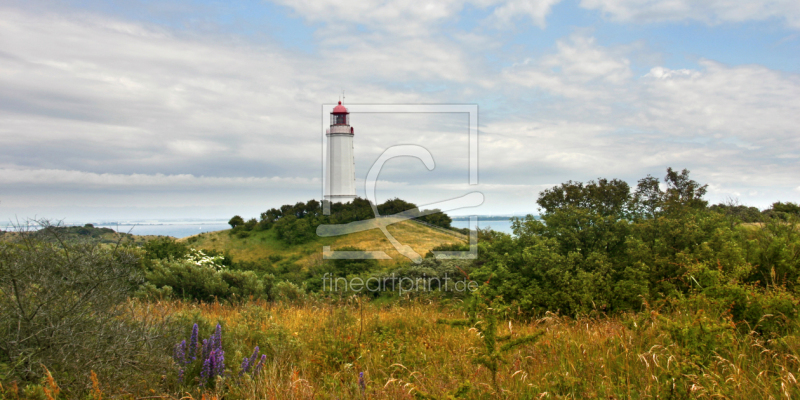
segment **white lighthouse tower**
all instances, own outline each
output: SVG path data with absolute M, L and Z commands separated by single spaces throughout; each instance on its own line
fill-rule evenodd
M 331 124 L 326 133 L 327 141 L 327 166 L 325 199 L 335 203 L 339 202 L 343 203 L 352 201 L 356 197 L 355 186 L 355 175 L 353 145 L 354 129 L 350 126 L 349 113 L 340 100 L 338 104 L 331 113 Z

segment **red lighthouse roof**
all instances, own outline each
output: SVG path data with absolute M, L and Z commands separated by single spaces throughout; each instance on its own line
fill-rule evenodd
M 337 106 L 335 106 L 332 112 L 332 114 L 349 114 L 348 110 L 343 106 L 341 101 L 339 101 Z

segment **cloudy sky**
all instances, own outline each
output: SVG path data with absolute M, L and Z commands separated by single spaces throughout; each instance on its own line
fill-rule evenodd
M 693 178 L 709 185 L 709 201 L 733 200 L 763 208 L 776 201 L 800 200 L 800 3 L 796 0 L 573 0 L 381 1 L 347 2 L 338 0 L 254 1 L 34 1 L 4 0 L 0 2 L 0 219 L 36 217 L 73 220 L 165 218 L 227 218 L 236 213 L 249 217 L 271 207 L 321 196 L 322 105 L 335 103 L 344 89 L 346 104 L 477 104 L 480 110 L 479 185 L 468 186 L 468 117 L 464 114 L 399 113 L 353 114 L 357 178 L 360 187 L 370 166 L 389 145 L 418 144 L 430 149 L 437 167 L 429 172 L 418 159 L 394 159 L 381 172 L 378 200 L 397 196 L 423 205 L 480 190 L 486 197 L 481 208 L 459 210 L 453 214 L 535 214 L 538 191 L 567 180 L 584 181 L 601 177 L 624 179 L 632 184 L 648 174 L 662 178 L 667 167 L 691 169 Z

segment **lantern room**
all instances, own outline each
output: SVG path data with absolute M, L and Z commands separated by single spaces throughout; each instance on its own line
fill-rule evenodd
M 341 101 L 339 101 L 337 106 L 335 106 L 331 114 L 331 126 L 340 125 L 349 125 L 349 113 L 346 107 L 343 106 Z

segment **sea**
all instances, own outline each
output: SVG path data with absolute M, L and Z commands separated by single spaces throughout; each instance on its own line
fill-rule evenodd
M 478 219 L 477 224 L 480 229 L 490 228 L 495 231 L 507 233 L 512 234 L 511 222 L 510 218 L 508 219 L 503 219 L 481 220 L 479 216 Z M 451 222 L 451 226 L 457 228 L 468 228 L 470 223 L 468 220 L 455 220 Z
M 106 221 L 97 222 L 89 221 L 82 221 L 78 222 L 66 221 L 61 224 L 69 226 L 82 226 L 87 223 L 91 223 L 95 227 L 101 227 L 110 228 L 116 231 L 138 235 L 154 235 L 169 236 L 177 238 L 182 238 L 202 233 L 230 229 L 227 221 L 219 220 L 188 220 L 178 221 L 146 220 L 144 221 L 116 221 L 112 222 Z M 490 228 L 497 231 L 508 233 L 512 233 L 510 219 L 498 219 L 494 216 L 492 220 L 482 220 L 478 217 L 478 224 L 479 228 Z M 456 228 L 466 228 L 470 225 L 468 220 L 455 220 L 450 224 Z M 14 230 L 13 226 L 0 225 L 0 230 Z

